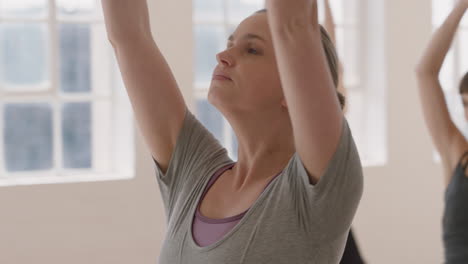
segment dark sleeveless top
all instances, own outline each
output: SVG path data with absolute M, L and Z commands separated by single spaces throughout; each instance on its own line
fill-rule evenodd
M 445 263 L 449 264 L 460 263 L 468 263 L 468 179 L 465 175 L 465 172 L 468 165 L 468 151 L 461 158 L 455 170 L 451 180 L 445 192 L 445 207 L 443 219 L 443 240 L 445 251 Z
M 352 230 L 350 230 L 345 248 L 344 253 L 340 262 L 340 264 L 365 264 L 364 260 L 361 255 L 357 244 L 354 238 Z

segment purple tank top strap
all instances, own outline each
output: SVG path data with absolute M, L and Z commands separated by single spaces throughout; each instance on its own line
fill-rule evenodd
M 192 234 L 195 241 L 199 246 L 207 246 L 214 243 L 219 240 L 237 225 L 246 214 L 250 208 L 243 212 L 237 215 L 221 219 L 213 219 L 206 217 L 201 214 L 200 209 L 201 203 L 209 190 L 215 182 L 226 170 L 231 169 L 236 164 L 229 164 L 216 172 L 209 181 L 198 203 L 194 217 L 192 229 Z M 265 187 L 263 191 L 270 185 L 273 180 L 279 176 L 282 172 L 282 171 L 271 179 Z

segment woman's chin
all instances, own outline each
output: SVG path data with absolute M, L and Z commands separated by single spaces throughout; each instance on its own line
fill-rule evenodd
M 232 95 L 227 94 L 227 93 L 222 91 L 222 89 L 218 89 L 217 87 L 213 87 L 213 89 L 210 88 L 207 98 L 208 102 L 214 106 L 218 107 L 217 108 L 228 105 L 232 103 Z

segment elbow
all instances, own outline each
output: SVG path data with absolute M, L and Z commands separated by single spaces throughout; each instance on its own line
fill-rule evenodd
M 430 77 L 431 78 L 438 78 L 440 71 L 439 69 L 432 68 L 422 64 L 418 64 L 414 69 L 414 73 L 415 73 L 418 79 Z
M 113 27 L 108 26 L 107 29 L 107 39 L 112 46 L 115 47 L 118 43 L 122 42 L 125 37 L 125 33 L 119 31 L 114 29 Z
M 128 41 L 128 39 L 132 39 L 133 37 L 125 32 L 124 31 L 108 30 L 107 38 L 111 45 L 114 47 L 117 45 L 121 44 L 123 42 Z
M 138 34 L 119 32 L 120 33 L 112 34 L 108 34 L 107 38 L 112 47 L 115 49 L 118 47 L 124 46 L 128 46 L 141 45 L 145 43 L 154 43 L 153 37 L 152 37 L 151 33 L 147 34 L 143 34 L 143 33 Z

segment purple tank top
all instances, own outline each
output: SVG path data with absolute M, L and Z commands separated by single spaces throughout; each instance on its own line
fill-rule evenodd
M 203 216 L 200 211 L 201 202 L 205 198 L 206 194 L 211 187 L 220 176 L 227 170 L 234 168 L 235 163 L 223 167 L 215 173 L 209 181 L 206 188 L 203 193 L 197 206 L 196 212 L 194 216 L 193 223 L 192 227 L 193 237 L 198 246 L 204 247 L 208 246 L 216 242 L 220 239 L 237 225 L 249 209 L 237 215 L 230 217 L 222 219 L 213 219 Z M 277 176 L 281 174 L 280 172 L 265 186 L 264 191 L 268 186 Z

